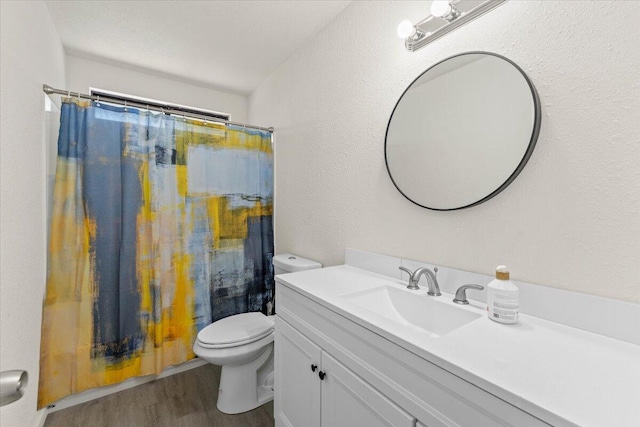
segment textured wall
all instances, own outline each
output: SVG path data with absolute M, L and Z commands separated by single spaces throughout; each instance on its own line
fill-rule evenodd
M 407 53 L 394 31 L 403 18 L 416 22 L 428 13 L 424 2 L 353 2 L 324 31 L 291 58 L 250 96 L 249 104 L 250 121 L 276 127 L 276 251 L 297 253 L 329 265 L 342 264 L 344 247 L 352 247 L 489 274 L 501 262 L 510 266 L 514 279 L 631 301 L 640 301 L 640 116 L 640 80 L 640 39 L 636 28 L 640 18 L 640 2 L 512 1 L 415 53 Z M 385 169 L 383 151 L 385 130 L 392 108 L 406 86 L 426 68 L 451 55 L 470 50 L 484 50 L 502 54 L 519 64 L 535 83 L 541 97 L 543 117 L 541 133 L 532 158 L 514 183 L 494 199 L 474 208 L 452 212 L 434 212 L 412 205 L 394 188 Z
M 19 401 L 0 409 L 0 425 L 7 427 L 33 425 L 36 413 L 41 317 L 45 278 L 46 227 L 45 223 L 44 104 L 43 83 L 64 87 L 64 52 L 44 2 L 4 2 L 0 3 L 1 26 L 1 64 L 0 197 L 1 229 L 0 277 L 0 370 L 26 369 L 30 376 L 26 395 Z
M 128 94 L 172 103 L 179 104 L 231 114 L 231 121 L 244 122 L 246 119 L 246 110 L 247 100 L 245 96 L 226 92 L 153 75 L 79 57 L 68 55 L 66 59 L 67 69 L 68 90 L 77 91 L 88 93 L 91 87 Z

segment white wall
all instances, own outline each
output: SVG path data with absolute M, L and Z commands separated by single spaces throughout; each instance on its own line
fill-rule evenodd
M 636 29 L 640 18 L 640 2 L 512 1 L 415 53 L 408 53 L 395 33 L 397 24 L 405 18 L 417 22 L 428 13 L 423 2 L 354 2 L 252 94 L 249 101 L 250 122 L 276 127 L 276 252 L 292 252 L 332 265 L 342 263 L 345 246 L 489 274 L 499 264 L 506 263 L 517 280 L 638 302 L 640 298 L 640 143 L 638 112 L 640 108 L 640 38 Z M 391 110 L 407 85 L 426 68 L 449 56 L 471 50 L 485 50 L 504 55 L 521 66 L 537 86 L 542 104 L 542 130 L 532 158 L 514 183 L 494 199 L 473 208 L 451 212 L 428 211 L 410 203 L 393 186 L 386 171 L 383 152 L 385 131 Z
M 66 59 L 67 69 L 68 90 L 88 93 L 90 87 L 107 90 L 179 104 L 227 113 L 231 115 L 231 120 L 242 123 L 246 121 L 247 98 L 245 96 L 190 84 L 153 75 L 131 70 L 100 62 L 68 55 Z
M 43 83 L 61 87 L 65 86 L 64 52 L 44 2 L 2 2 L 0 4 L 1 26 L 1 47 L 0 178 L 0 370 L 23 369 L 29 372 L 29 383 L 26 394 L 21 400 L 0 409 L 0 425 L 7 427 L 33 425 L 36 414 L 41 318 L 45 278 L 46 227 L 45 222 L 44 104 Z
M 0 424 L 4 427 L 33 425 L 35 420 L 39 367 L 39 354 L 42 306 L 46 276 L 46 206 L 45 202 L 47 146 L 51 144 L 50 135 L 46 134 L 43 84 L 84 92 L 94 87 L 228 113 L 234 121 L 242 122 L 246 120 L 246 97 L 163 78 L 93 61 L 65 55 L 63 48 L 46 6 L 43 2 L 5 2 L 1 3 L 1 54 L 1 180 L 0 320 L 0 370 L 25 369 L 30 374 L 26 395 L 19 401 L 0 409 Z

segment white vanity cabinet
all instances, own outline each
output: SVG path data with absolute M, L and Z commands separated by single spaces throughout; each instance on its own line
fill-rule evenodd
M 278 317 L 276 321 L 275 354 L 275 413 L 276 425 L 280 427 L 413 427 L 415 419 L 396 405 L 303 335 Z
M 274 381 L 274 417 L 276 421 L 276 426 L 289 427 L 305 426 L 320 427 L 321 382 L 318 376 L 321 360 L 321 349 L 308 339 L 288 325 L 277 316 L 275 320 Z
M 346 313 L 338 313 L 298 291 L 295 286 L 278 281 L 276 302 L 275 369 L 275 418 L 277 427 L 404 426 L 446 427 L 455 426 L 493 427 L 498 426 L 538 427 L 550 425 L 430 362 L 362 325 Z M 550 424 L 569 426 L 574 424 L 554 421 Z M 320 372 L 327 374 L 322 381 Z

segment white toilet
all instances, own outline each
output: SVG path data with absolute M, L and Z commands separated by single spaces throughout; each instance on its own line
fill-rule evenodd
M 251 410 L 273 400 L 273 359 L 274 323 L 271 316 L 266 316 L 258 311 L 230 316 L 217 321 L 201 330 L 193 346 L 194 354 L 210 363 L 222 366 L 217 406 L 220 411 L 229 414 L 235 414 Z M 319 263 L 289 254 L 281 254 L 272 258 L 276 274 L 280 274 L 319 268 L 323 267 Z

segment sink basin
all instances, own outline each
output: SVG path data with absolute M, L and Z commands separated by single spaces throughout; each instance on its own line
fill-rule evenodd
M 385 286 L 343 295 L 347 301 L 376 315 L 406 327 L 423 331 L 435 338 L 446 334 L 478 318 L 482 315 L 436 300 L 443 297 L 432 297 L 425 294 L 418 294 L 402 290 L 389 286 Z

